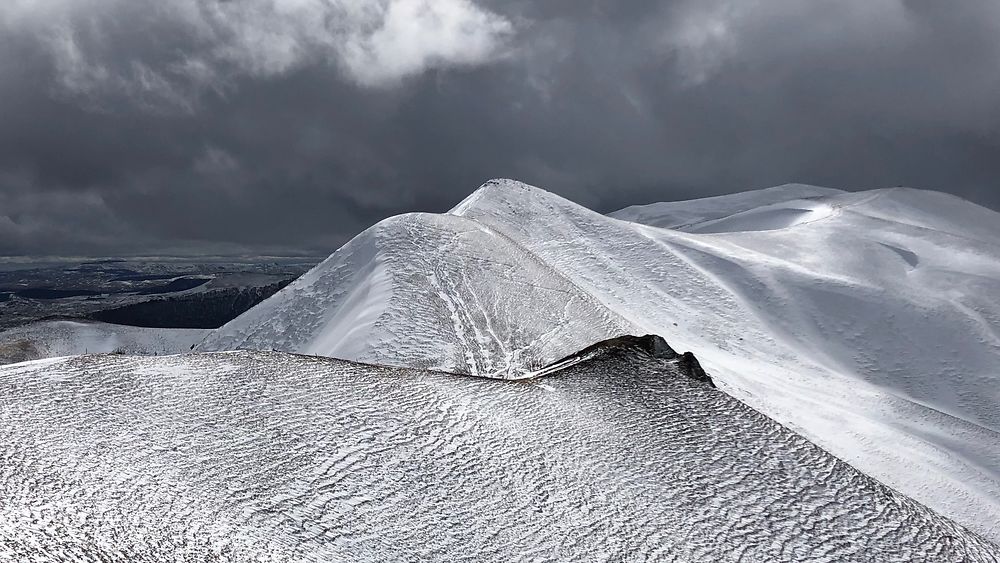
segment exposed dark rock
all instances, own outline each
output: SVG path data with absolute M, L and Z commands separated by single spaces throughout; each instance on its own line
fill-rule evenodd
M 564 358 L 552 363 L 551 365 L 560 364 L 577 357 L 583 357 L 592 355 L 596 353 L 629 350 L 637 350 L 650 356 L 662 359 L 673 359 L 679 356 L 662 337 L 655 335 L 636 336 L 632 335 L 624 335 L 600 341 Z
M 677 360 L 678 368 L 689 377 L 698 381 L 706 382 L 713 387 L 716 387 L 710 376 L 706 373 L 693 353 L 689 351 L 681 355 Z
M 637 352 L 653 358 L 665 360 L 675 360 L 678 368 L 685 376 L 697 381 L 706 383 L 715 388 L 714 383 L 709 375 L 703 369 L 693 353 L 687 351 L 682 355 L 677 353 L 663 338 L 657 335 L 636 336 L 632 335 L 624 335 L 598 342 L 564 358 L 552 363 L 541 371 L 545 373 L 553 373 L 565 366 L 569 366 L 588 358 L 603 355 L 626 354 Z

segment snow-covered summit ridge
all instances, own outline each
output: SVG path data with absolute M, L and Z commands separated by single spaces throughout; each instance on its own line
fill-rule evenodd
M 361 234 L 286 289 L 215 332 L 199 346 L 202 351 L 235 348 L 273 349 L 376 363 L 435 369 L 488 377 L 515 378 L 530 376 L 534 371 L 597 340 L 632 332 L 634 327 L 508 237 L 479 222 L 451 214 L 408 214 L 386 219 Z
M 607 215 L 611 217 L 645 225 L 696 233 L 775 230 L 822 218 L 815 216 L 806 221 L 791 221 L 785 225 L 769 226 L 767 219 L 782 212 L 826 210 L 822 217 L 838 214 L 845 208 L 890 222 L 901 222 L 911 226 L 930 229 L 995 243 L 1000 241 L 1000 229 L 996 212 L 953 195 L 935 191 L 901 187 L 852 192 L 801 184 L 787 184 L 782 186 L 700 199 L 629 206 Z
M 445 214 L 410 214 L 383 221 L 355 238 L 303 278 L 210 336 L 201 349 L 260 348 L 498 377 L 521 377 L 592 343 L 623 334 L 661 334 L 679 350 L 692 350 L 723 390 L 809 438 L 864 471 L 994 539 L 1000 538 L 1000 373 L 1000 215 L 960 199 L 933 192 L 899 189 L 852 193 L 808 187 L 791 187 L 656 207 L 710 232 L 684 232 L 604 216 L 549 192 L 511 180 L 493 180 Z
M 803 184 L 785 184 L 785 185 L 733 194 L 688 200 L 668 202 L 660 202 L 643 205 L 633 205 L 612 213 L 609 216 L 657 227 L 679 229 L 728 216 L 762 206 L 783 203 L 788 201 L 833 196 L 845 193 L 841 190 Z

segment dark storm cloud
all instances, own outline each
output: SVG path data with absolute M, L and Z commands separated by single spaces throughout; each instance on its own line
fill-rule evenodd
M 1000 201 L 1000 9 L 994 1 L 733 1 L 539 2 L 382 0 L 363 6 L 332 0 L 126 2 L 122 0 L 13 0 L 0 10 L 0 254 L 203 252 L 327 252 L 383 216 L 410 210 L 443 211 L 491 176 L 515 177 L 606 212 L 633 203 L 710 195 L 795 181 L 852 189 L 905 185 L 947 191 L 998 209 Z

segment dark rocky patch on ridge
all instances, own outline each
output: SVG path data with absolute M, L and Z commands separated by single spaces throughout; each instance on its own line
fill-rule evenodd
M 599 356 L 639 353 L 655 359 L 673 361 L 681 373 L 691 379 L 716 387 L 710 376 L 706 373 L 693 353 L 689 351 L 679 355 L 661 336 L 649 334 L 644 336 L 624 335 L 598 342 L 564 358 L 550 364 L 539 372 L 544 373 L 552 373 L 568 366 Z
M 701 366 L 700 363 L 692 352 L 688 351 L 681 355 L 677 361 L 677 365 L 682 372 L 689 377 L 698 381 L 705 382 L 715 388 L 714 382 Z

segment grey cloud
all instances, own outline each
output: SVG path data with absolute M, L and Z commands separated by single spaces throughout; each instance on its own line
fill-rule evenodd
M 947 191 L 1000 209 L 1000 103 L 1000 20 L 995 2 L 972 0 L 957 5 L 926 1 L 869 2 L 860 0 L 678 1 L 381 1 L 362 9 L 334 0 L 219 2 L 186 0 L 168 5 L 118 0 L 16 0 L 0 9 L 0 96 L 0 253 L 152 252 L 159 248 L 327 252 L 386 215 L 412 210 L 443 211 L 491 176 L 513 177 L 542 186 L 602 211 L 649 201 L 704 196 L 795 181 L 852 189 L 902 185 Z M 77 201 L 79 218 L 66 217 Z
M 0 184 L 5 188 L 0 193 L 0 255 L 25 253 L 38 254 L 48 254 L 50 248 L 59 248 L 61 252 L 71 254 L 88 251 L 94 247 L 115 245 L 115 240 L 124 234 L 122 228 L 99 194 L 90 192 L 49 192 L 44 199 L 35 197 L 26 178 L 6 174 L 0 176 Z M 103 233 L 93 232 L 93 224 L 102 224 L 106 227 Z
M 466 0 L 373 0 L 365 3 L 348 0 L 174 0 L 166 3 L 149 0 L 15 0 L 0 10 L 0 24 L 10 33 L 28 33 L 38 40 L 54 66 L 56 82 L 63 93 L 100 108 L 131 101 L 147 109 L 193 111 L 200 95 L 206 91 L 224 92 L 241 76 L 264 78 L 279 76 L 311 64 L 336 65 L 348 78 L 366 86 L 390 86 L 432 68 L 478 65 L 500 56 L 514 26 L 507 20 Z

